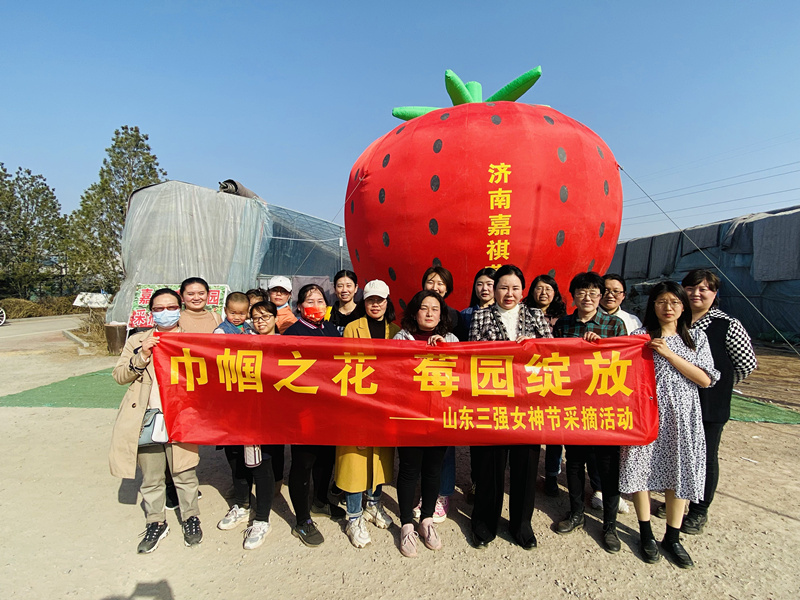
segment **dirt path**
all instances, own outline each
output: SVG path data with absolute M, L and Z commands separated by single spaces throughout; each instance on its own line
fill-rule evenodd
M 700 536 L 683 538 L 697 566 L 692 572 L 681 571 L 665 559 L 653 566 L 639 559 L 637 526 L 634 514 L 620 515 L 621 553 L 609 556 L 600 546 L 600 514 L 588 509 L 587 529 L 562 538 L 550 528 L 568 509 L 565 489 L 556 500 L 539 493 L 533 523 L 540 547 L 528 553 L 511 543 L 504 523 L 499 537 L 486 551 L 473 550 L 467 542 L 469 507 L 457 491 L 450 519 L 438 527 L 445 547 L 435 554 L 422 548 L 418 559 L 403 559 L 398 550 L 398 527 L 385 531 L 370 528 L 373 544 L 362 550 L 353 549 L 338 523 L 327 520 L 318 522 L 327 542 L 320 548 L 308 549 L 289 533 L 293 522 L 286 489 L 273 505 L 272 530 L 263 547 L 255 551 L 242 550 L 242 529 L 222 532 L 214 526 L 227 509 L 230 474 L 221 452 L 203 447 L 199 475 L 204 496 L 200 503 L 205 539 L 199 548 L 186 549 L 175 514 L 167 515 L 171 532 L 154 554 L 139 556 L 134 552 L 145 524 L 134 481 L 119 481 L 109 475 L 106 459 L 114 409 L 2 408 L 0 423 L 0 501 L 4 518 L 0 520 L 0 590 L 9 598 L 182 599 L 273 597 L 284 598 L 503 598 L 576 598 L 595 599 L 670 598 L 797 599 L 800 586 L 800 483 L 796 466 L 800 461 L 800 426 L 736 423 L 726 426 L 721 449 L 721 480 L 707 530 Z M 0 396 L 34 382 L 40 384 L 113 364 L 113 357 L 82 357 L 57 337 L 27 346 L 1 347 Z M 774 383 L 774 377 L 799 364 L 793 359 L 776 366 L 762 355 L 763 374 L 775 391 L 797 389 L 796 373 Z M 459 448 L 457 470 L 459 488 L 469 479 L 468 451 Z M 387 485 L 387 510 L 397 518 L 396 489 Z M 654 519 L 655 535 L 663 535 L 665 523 Z M 753 376 L 752 389 L 759 388 L 759 377 Z
M 134 598 L 183 599 L 272 597 L 289 598 L 354 598 L 369 595 L 378 598 L 587 598 L 598 599 L 659 598 L 796 598 L 800 583 L 800 487 L 795 466 L 800 460 L 800 426 L 730 423 L 722 443 L 722 476 L 710 523 L 703 535 L 684 539 L 698 567 L 692 572 L 681 571 L 665 559 L 649 566 L 638 557 L 636 518 L 631 514 L 619 516 L 623 552 L 610 556 L 599 547 L 600 514 L 588 509 L 587 529 L 565 537 L 556 535 L 550 527 L 568 508 L 564 489 L 556 500 L 539 494 L 533 524 L 540 547 L 529 553 L 511 544 L 504 524 L 499 537 L 485 552 L 472 549 L 467 541 L 469 507 L 457 491 L 452 517 L 439 527 L 445 548 L 437 554 L 422 548 L 417 559 L 405 559 L 398 553 L 398 527 L 385 531 L 370 528 L 373 544 L 362 550 L 353 549 L 338 523 L 328 520 L 318 522 L 327 542 L 317 549 L 306 548 L 290 534 L 291 513 L 285 488 L 276 502 L 272 518 L 273 530 L 260 550 L 242 550 L 242 528 L 224 533 L 214 526 L 228 508 L 224 497 L 231 478 L 221 453 L 204 447 L 199 472 L 203 497 L 200 502 L 205 538 L 199 548 L 185 548 L 175 514 L 167 515 L 171 533 L 151 556 L 134 553 L 144 523 L 135 481 L 118 481 L 108 474 L 106 456 L 114 409 L 4 408 L 0 428 L 4 460 L 0 462 L 0 501 L 6 517 L 0 521 L 0 579 L 5 598 Z M 458 451 L 458 484 L 468 479 L 467 452 Z M 395 489 L 388 486 L 387 509 L 397 515 Z M 664 521 L 653 520 L 657 537 L 663 535 Z

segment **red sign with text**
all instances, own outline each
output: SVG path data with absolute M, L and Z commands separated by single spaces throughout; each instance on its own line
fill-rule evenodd
M 591 343 L 578 339 L 533 339 L 520 344 L 512 342 L 464 342 L 428 346 L 423 342 L 315 337 L 188 334 L 163 334 L 155 352 L 155 368 L 171 440 L 207 445 L 270 444 L 310 444 L 376 446 L 451 446 L 525 444 L 573 444 L 640 445 L 652 442 L 658 434 L 658 420 L 652 352 L 645 346 L 648 336 L 622 336 Z

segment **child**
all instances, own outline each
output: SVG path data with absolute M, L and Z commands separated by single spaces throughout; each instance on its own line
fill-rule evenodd
M 226 319 L 219 326 L 214 329 L 213 333 L 218 334 L 257 334 L 251 325 L 246 322 L 248 318 L 249 314 L 250 303 L 247 295 L 241 292 L 233 292 L 226 297 L 225 308 Z
M 260 450 L 260 446 L 239 446 L 223 446 L 232 473 L 235 502 L 228 512 L 218 523 L 218 528 L 222 530 L 232 529 L 241 523 L 249 521 L 250 513 L 250 491 L 258 469 L 258 477 L 262 475 L 271 481 L 274 488 L 271 465 L 262 461 L 250 468 L 245 461 L 246 450 Z M 226 319 L 214 330 L 214 334 L 251 334 L 256 335 L 256 331 L 246 321 L 249 315 L 249 300 L 246 294 L 239 292 L 233 292 L 226 298 L 225 307 Z M 269 528 L 269 522 L 256 519 L 244 541 L 244 549 L 253 549 L 260 546 Z M 272 490 L 267 495 L 271 504 Z

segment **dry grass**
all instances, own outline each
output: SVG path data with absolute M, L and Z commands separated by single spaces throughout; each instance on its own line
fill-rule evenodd
M 28 300 L 13 298 L 7 298 L 0 301 L 0 305 L 5 311 L 8 319 L 14 319 L 72 314 L 86 313 L 88 309 L 80 307 L 72 306 L 75 296 L 68 296 L 66 297 L 46 297 L 36 302 L 32 302 Z

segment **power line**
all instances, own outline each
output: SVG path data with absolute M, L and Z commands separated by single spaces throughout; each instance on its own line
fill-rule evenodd
M 632 227 L 637 226 L 635 227 L 653 223 L 663 222 L 664 219 L 658 218 L 647 221 L 639 222 L 629 225 Z M 710 211 L 708 212 L 684 216 L 678 218 L 691 218 L 708 215 L 718 215 L 720 211 Z M 754 207 L 761 206 L 767 206 L 775 204 L 774 200 L 758 203 L 750 205 Z M 792 207 L 794 202 L 800 202 L 800 198 L 796 198 L 791 200 L 786 201 L 786 208 Z M 627 240 L 620 240 L 622 241 L 628 241 Z M 633 239 L 632 237 L 627 239 Z
M 794 173 L 800 172 L 800 169 L 797 169 L 783 173 L 781 173 L 747 180 L 735 183 L 728 184 L 681 194 L 659 198 L 660 201 L 693 195 L 745 184 L 757 181 L 760 181 Z M 644 201 L 625 205 L 628 207 L 637 206 L 648 203 L 647 199 L 642 200 Z
M 654 194 L 653 197 L 685 190 L 729 180 L 764 172 L 797 164 L 800 164 L 800 161 L 789 162 L 784 164 L 748 172 L 711 181 L 666 191 Z M 629 201 L 633 201 L 647 198 L 644 196 L 633 198 Z
M 716 202 L 700 204 L 695 206 L 672 210 L 668 214 L 672 214 L 689 210 L 694 210 L 706 207 L 752 199 L 800 190 L 800 187 L 777 191 L 759 194 Z M 648 213 L 646 214 L 633 216 L 628 218 L 628 220 L 642 218 L 656 215 L 660 213 Z M 661 213 L 667 214 L 658 204 L 657 207 Z M 655 200 L 650 200 L 655 203 Z
M 620 166 L 620 169 L 640 191 L 646 195 L 652 202 L 674 226 L 678 229 L 685 239 L 689 241 L 695 249 L 701 253 L 704 257 L 724 278 L 755 311 L 769 324 L 782 340 L 800 357 L 800 351 L 794 347 L 770 320 L 755 305 L 742 291 L 735 283 L 709 255 L 695 243 L 695 241 L 687 234 L 685 230 L 677 225 L 677 224 L 643 188 Z

